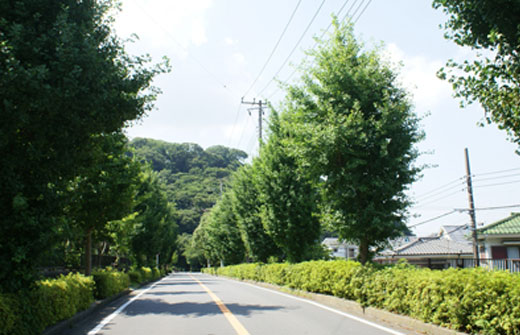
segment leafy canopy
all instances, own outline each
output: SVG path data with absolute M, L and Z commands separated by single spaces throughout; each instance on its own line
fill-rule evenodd
M 391 238 L 396 237 L 406 231 L 405 218 L 408 201 L 404 191 L 417 177 L 419 170 L 413 163 L 418 154 L 413 145 L 423 137 L 418 128 L 418 120 L 413 112 L 406 93 L 396 82 L 396 71 L 382 59 L 377 50 L 365 51 L 363 45 L 355 39 L 350 25 L 339 26 L 335 21 L 335 30 L 328 41 L 321 41 L 317 49 L 310 52 L 315 61 L 303 71 L 302 84 L 288 87 L 288 95 L 282 107 L 282 127 L 287 136 L 284 144 L 290 148 L 294 157 L 299 157 L 301 165 L 313 176 L 315 183 L 320 185 L 323 197 L 320 203 L 324 222 L 329 222 L 333 230 L 338 232 L 341 238 L 355 242 L 360 246 L 360 255 L 362 263 L 368 260 L 370 247 L 379 245 Z
M 448 15 L 448 19 L 444 26 L 446 38 L 461 46 L 466 46 L 479 51 L 475 60 L 466 60 L 461 63 L 450 60 L 447 64 L 448 69 L 440 69 L 439 76 L 443 79 L 447 79 L 452 83 L 455 95 L 463 100 L 462 105 L 479 102 L 486 112 L 486 121 L 495 123 L 502 129 L 506 130 L 515 143 L 520 145 L 520 2 L 516 0 L 433 0 L 433 7 L 441 10 Z

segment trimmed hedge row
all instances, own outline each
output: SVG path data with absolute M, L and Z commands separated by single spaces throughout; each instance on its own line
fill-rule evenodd
M 88 277 L 78 274 L 70 274 L 53 279 L 48 279 L 37 282 L 33 289 L 15 294 L 0 293 L 0 335 L 22 335 L 39 334 L 46 328 L 71 317 L 77 313 L 88 308 L 97 299 L 104 299 L 128 289 L 131 283 L 131 273 L 138 273 L 138 281 L 132 280 L 132 284 L 139 284 L 160 278 L 164 274 L 157 269 L 143 268 L 126 273 L 119 272 L 110 268 L 95 271 L 92 276 Z
M 357 301 L 364 307 L 371 306 L 408 316 L 456 330 L 472 333 L 520 335 L 520 275 L 506 272 L 488 271 L 484 269 L 461 269 L 433 270 L 414 267 L 404 263 L 389 267 L 369 265 L 365 266 L 353 261 L 335 260 L 333 261 L 313 261 L 296 264 L 246 264 L 217 268 L 205 269 L 204 273 L 265 282 L 311 292 L 326 294 Z

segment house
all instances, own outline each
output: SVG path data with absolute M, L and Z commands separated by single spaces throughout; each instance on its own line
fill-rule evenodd
M 488 225 L 477 230 L 477 237 L 479 244 L 481 263 L 483 266 L 495 269 L 508 270 L 515 272 L 520 272 L 520 213 L 512 213 L 509 217 Z
M 472 244 L 468 237 L 470 233 L 468 225 L 442 226 L 439 233 L 425 237 L 411 237 L 408 243 L 400 244 L 390 243 L 391 247 L 385 250 L 376 256 L 375 260 L 381 263 L 394 263 L 401 259 L 405 259 L 411 264 L 423 267 L 428 267 L 434 269 L 442 269 L 450 267 L 473 267 Z
M 351 244 L 341 241 L 335 237 L 327 237 L 322 241 L 322 245 L 323 245 L 329 250 L 332 257 L 336 257 L 348 259 L 355 259 L 358 255 L 358 249 L 357 245 Z

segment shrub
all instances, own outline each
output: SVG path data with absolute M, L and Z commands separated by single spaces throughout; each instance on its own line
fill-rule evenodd
M 471 333 L 520 335 L 520 275 L 500 271 L 494 272 L 483 269 L 457 269 L 439 270 L 419 269 L 404 263 L 386 267 L 370 265 L 363 266 L 357 262 L 341 260 L 333 261 L 312 261 L 295 264 L 248 264 L 236 265 L 220 268 L 204 269 L 203 272 L 242 279 L 261 281 L 307 291 L 328 294 L 357 301 L 364 307 L 371 306 L 414 317 L 423 321 Z
M 125 290 L 129 287 L 130 283 L 130 278 L 128 274 L 121 272 L 110 269 L 112 268 L 107 268 L 102 270 L 98 270 L 93 273 L 93 277 L 95 282 L 95 297 L 99 299 L 103 299 L 119 293 Z
M 138 269 L 140 270 L 142 282 L 147 282 L 153 280 L 153 273 L 151 268 L 147 267 L 142 267 Z
M 40 334 L 45 328 L 65 319 L 69 318 L 78 312 L 88 308 L 94 300 L 93 292 L 94 288 L 94 280 L 90 277 L 86 277 L 80 274 L 70 274 L 54 279 L 48 279 L 37 282 L 35 286 L 30 290 L 11 294 L 0 294 L 0 335 L 8 334 L 14 335 Z

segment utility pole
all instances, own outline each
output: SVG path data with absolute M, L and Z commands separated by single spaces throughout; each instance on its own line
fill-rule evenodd
M 259 106 L 257 107 L 249 108 L 248 111 L 251 116 L 251 110 L 253 110 L 257 109 L 258 111 L 258 126 L 259 132 L 258 136 L 259 142 L 259 147 L 262 143 L 262 117 L 264 113 L 263 110 L 263 103 L 260 99 L 257 103 L 254 97 L 253 101 L 247 102 L 249 101 L 244 101 L 244 99 L 242 96 L 241 103 L 243 104 L 247 104 L 255 106 Z
M 480 266 L 479 253 L 478 247 L 476 219 L 473 194 L 472 181 L 470 168 L 468 148 L 465 148 L 466 176 L 468 191 L 469 209 L 469 213 L 471 220 L 471 226 L 473 246 L 473 257 L 475 260 L 475 265 L 476 267 Z

